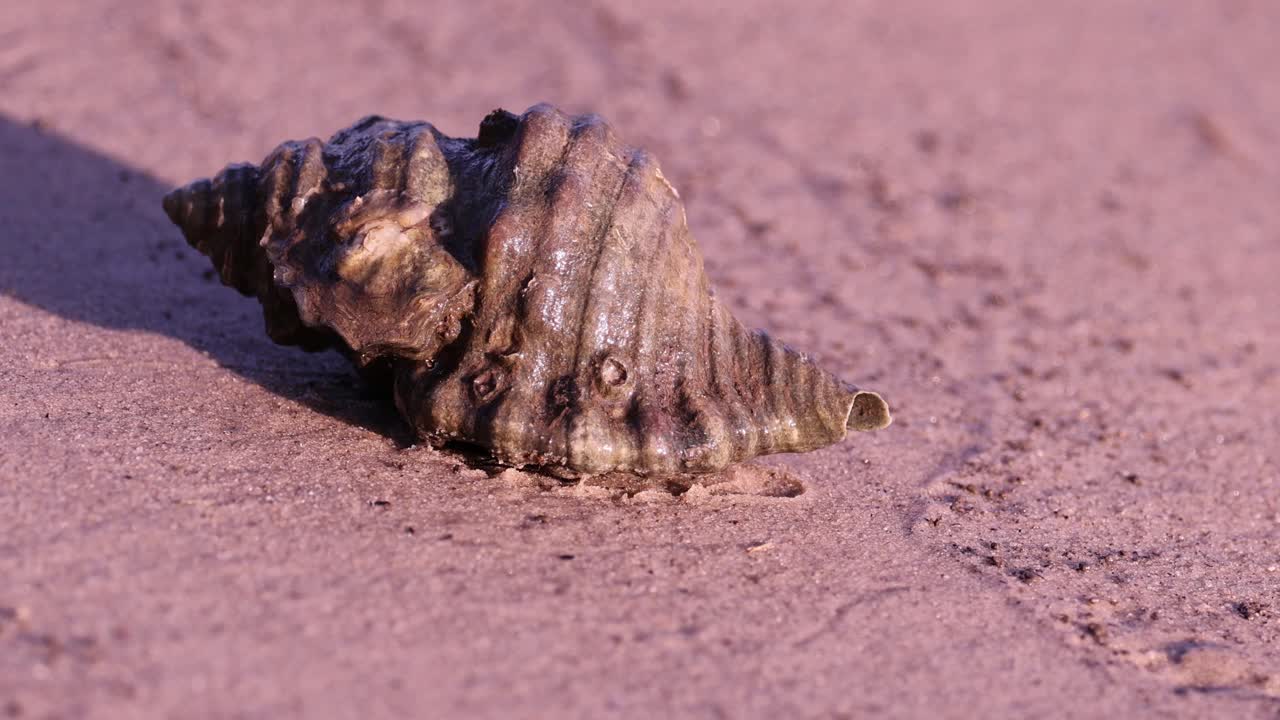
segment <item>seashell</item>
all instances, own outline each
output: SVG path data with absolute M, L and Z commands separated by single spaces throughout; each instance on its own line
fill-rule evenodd
M 190 244 L 209 257 L 224 283 L 260 300 L 271 338 L 311 350 L 336 347 L 362 368 L 390 376 L 397 408 L 419 434 L 434 443 L 461 442 L 483 449 L 503 465 L 536 467 L 569 478 L 613 472 L 659 475 L 714 472 L 755 455 L 813 450 L 842 440 L 848 430 L 874 430 L 890 424 L 889 409 L 879 395 L 847 384 L 761 331 L 748 332 L 712 294 L 681 200 L 649 153 L 620 144 L 609 125 L 595 115 L 571 116 L 541 104 L 518 116 L 498 109 L 484 119 L 476 139 L 449 138 L 427 123 L 366 117 L 323 142 L 315 138 L 281 144 L 260 165 L 232 164 L 211 180 L 200 180 L 166 195 L 163 206 Z

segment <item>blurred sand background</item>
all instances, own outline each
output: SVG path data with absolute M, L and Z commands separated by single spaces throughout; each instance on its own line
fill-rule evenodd
M 1151 2 L 890 1 L 693 3 L 155 2 L 6 2 L 0 17 L 0 551 L 0 718 L 314 717 L 1280 717 L 1280 6 L 1267 0 Z M 258 160 L 282 139 L 324 136 L 368 113 L 429 120 L 451 135 L 470 135 L 493 107 L 520 111 L 539 100 L 606 116 L 625 140 L 651 149 L 683 196 L 714 285 L 739 318 L 810 352 L 847 379 L 883 391 L 896 411 L 893 427 L 818 452 L 771 461 L 802 481 L 804 492 L 616 496 L 598 488 L 541 488 L 535 477 L 472 470 L 457 456 L 416 446 L 392 411 L 376 402 L 336 355 L 308 355 L 267 341 L 256 304 L 218 285 L 159 208 L 163 191 L 234 161 Z

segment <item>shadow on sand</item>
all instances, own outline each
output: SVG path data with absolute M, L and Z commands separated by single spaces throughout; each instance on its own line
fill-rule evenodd
M 162 212 L 161 197 L 171 188 L 152 177 L 52 133 L 0 116 L 0 217 L 5 254 L 0 265 L 0 292 L 69 320 L 117 330 L 134 330 L 171 336 L 210 356 L 220 365 L 277 394 L 335 418 L 376 431 L 403 446 L 413 443 L 413 435 L 388 401 L 363 384 L 342 357 L 332 352 L 313 354 L 275 345 L 266 337 L 258 303 L 221 285 L 206 259 L 190 248 Z

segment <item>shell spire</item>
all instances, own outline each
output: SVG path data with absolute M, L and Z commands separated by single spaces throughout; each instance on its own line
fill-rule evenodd
M 212 179 L 202 179 L 170 192 L 163 199 L 164 210 L 171 220 L 182 229 L 189 243 L 203 254 L 209 257 L 223 284 L 233 287 L 243 294 L 257 297 L 263 306 L 266 329 L 272 339 L 280 344 L 297 345 L 309 350 L 321 350 L 333 346 L 332 334 L 322 328 L 309 327 L 300 322 L 292 294 L 273 284 L 272 267 L 259 243 L 266 223 L 266 214 L 259 195 L 260 168 L 250 164 L 235 164 L 227 167 Z
M 273 339 L 306 347 L 336 346 L 362 366 L 379 359 L 392 369 L 397 407 L 419 434 L 435 442 L 460 441 L 485 449 L 502 464 L 539 467 L 569 478 L 617 471 L 656 475 L 711 472 L 759 454 L 809 451 L 842 440 L 848 430 L 882 429 L 891 419 L 881 396 L 849 385 L 761 331 L 748 332 L 712 294 L 679 197 L 648 153 L 622 145 L 599 116 L 570 116 L 542 104 L 519 116 L 499 110 L 486 117 L 476 139 L 446 137 L 428 124 L 368 117 L 328 139 L 284 143 L 259 166 L 236 165 L 166 196 L 165 209 L 193 246 L 210 257 L 225 283 L 260 299 Z

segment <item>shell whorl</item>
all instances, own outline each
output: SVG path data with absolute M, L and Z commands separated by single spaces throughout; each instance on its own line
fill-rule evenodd
M 294 325 L 346 351 L 361 364 L 380 358 L 391 363 L 398 408 L 420 434 L 437 441 L 462 441 L 485 448 L 504 464 L 540 466 L 569 477 L 617 471 L 655 474 L 710 472 L 758 454 L 811 450 L 841 440 L 848 429 L 869 431 L 889 424 L 888 408 L 878 395 L 850 386 L 762 332 L 745 330 L 712 294 L 680 200 L 649 153 L 619 144 L 608 124 L 594 115 L 571 117 L 548 106 L 536 106 L 520 117 L 498 110 L 484 120 L 477 139 L 448 138 L 429 125 L 368 117 L 329 139 L 284 143 L 258 167 L 238 165 L 170 194 L 164 206 L 192 244 L 210 257 L 225 282 L 262 300 L 269 327 Z M 299 342 L 294 335 L 272 334 L 280 342 Z
M 323 328 L 306 326 L 299 318 L 292 294 L 274 284 L 271 265 L 258 243 L 268 219 L 260 197 L 260 167 L 248 164 L 229 165 L 212 179 L 202 179 L 173 191 L 164 197 L 163 206 L 170 219 L 181 228 L 192 246 L 209 257 L 223 284 L 233 287 L 244 295 L 256 296 L 263 306 L 265 325 L 269 336 L 278 343 L 299 346 L 312 351 L 330 347 L 335 343 L 332 334 Z

